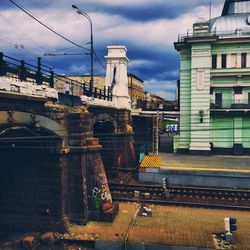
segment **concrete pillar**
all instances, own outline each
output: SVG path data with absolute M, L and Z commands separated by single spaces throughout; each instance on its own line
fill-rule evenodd
M 231 54 L 227 54 L 227 67 L 229 68 L 233 68 L 233 55 Z
M 99 139 L 91 137 L 92 131 L 92 115 L 87 112 L 75 112 L 67 115 L 68 129 L 70 131 L 69 138 L 69 158 L 70 165 L 69 169 L 71 178 L 70 209 L 70 218 L 72 222 L 84 224 L 89 219 L 94 219 L 99 218 L 100 220 L 105 219 L 100 217 L 99 213 L 109 212 L 108 219 L 112 220 L 117 212 L 117 208 L 113 202 L 109 188 L 105 170 L 100 153 L 102 147 L 99 143 Z
M 219 70 L 222 66 L 221 61 L 221 56 L 219 53 L 217 56 L 217 67 Z
M 241 68 L 241 53 L 239 53 L 238 52 L 237 57 L 236 61 L 237 60 L 236 66 L 237 68 Z
M 234 143 L 237 144 L 242 144 L 242 140 L 243 132 L 242 127 L 243 121 L 242 117 L 235 117 L 234 120 Z
M 250 65 L 250 53 L 247 53 L 247 66 L 249 69 Z
M 210 76 L 211 54 L 211 44 L 194 45 L 193 43 L 192 50 L 191 89 L 191 134 L 190 153 L 206 154 L 210 154 L 210 134 L 209 130 L 210 126 Z
M 119 108 L 123 108 L 130 109 L 131 107 L 131 101 L 128 92 L 128 88 L 127 65 L 129 61 L 129 60 L 126 55 L 127 50 L 125 46 L 119 46 L 121 45 L 117 46 L 108 46 L 108 55 L 106 56 L 105 57 L 107 61 L 105 84 L 106 87 L 112 87 L 113 91 L 113 101 L 116 105 Z

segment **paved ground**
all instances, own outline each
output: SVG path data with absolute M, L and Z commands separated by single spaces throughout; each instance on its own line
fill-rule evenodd
M 209 157 L 203 156 L 198 156 L 182 155 L 176 154 L 160 153 L 161 159 L 161 168 L 166 169 L 181 169 L 207 171 L 211 170 L 214 171 L 220 170 L 224 171 L 237 172 L 245 172 L 250 173 L 250 156 L 207 156 Z
M 224 230 L 224 217 L 234 217 L 238 219 L 238 230 L 235 236 L 235 249 L 240 249 L 245 250 L 250 249 L 250 213 L 246 212 L 190 208 L 172 207 L 152 205 L 153 213 L 152 217 L 146 217 L 136 216 L 134 220 L 133 219 L 135 213 L 138 208 L 138 204 L 134 203 L 120 203 L 120 211 L 117 217 L 113 223 L 105 223 L 91 222 L 84 226 L 72 226 L 70 235 L 65 235 L 70 238 L 83 239 L 90 239 L 114 241 L 123 241 L 128 234 L 128 242 L 131 242 L 174 245 L 185 246 L 191 246 L 213 248 L 215 248 L 212 237 L 212 233 L 221 232 Z

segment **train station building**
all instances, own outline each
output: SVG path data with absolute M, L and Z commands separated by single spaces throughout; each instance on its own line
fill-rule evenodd
M 220 154 L 250 155 L 250 1 L 226 0 L 222 12 L 221 16 L 208 20 L 200 18 L 194 23 L 192 31 L 188 31 L 185 36 L 179 36 L 178 41 L 174 43 L 175 49 L 180 52 L 180 134 L 176 141 L 175 147 L 178 153 L 186 153 L 203 155 Z

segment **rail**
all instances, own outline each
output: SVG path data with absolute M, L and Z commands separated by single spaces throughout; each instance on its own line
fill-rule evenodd
M 197 32 L 192 29 L 188 29 L 186 34 L 179 34 L 178 37 L 178 42 L 183 42 L 186 40 L 184 39 L 192 38 L 207 37 L 218 36 L 219 39 L 234 38 L 238 38 L 242 37 L 242 38 L 246 37 L 250 37 L 250 29 L 239 29 L 228 31 L 217 30 L 209 31 L 211 30 L 201 32 Z
M 141 202 L 151 203 L 164 205 L 185 206 L 222 209 L 243 210 L 250 211 L 249 201 L 250 199 L 250 190 L 244 190 L 226 189 L 218 188 L 194 187 L 169 186 L 168 189 L 171 195 L 171 199 L 166 199 L 164 192 L 163 187 L 158 185 L 138 184 L 121 184 L 113 183 L 109 185 L 112 195 L 113 200 L 122 201 L 135 201 L 136 199 Z M 139 199 L 134 197 L 134 191 L 140 191 L 140 195 Z
M 47 85 L 51 87 L 51 88 L 55 88 L 58 92 L 63 93 L 67 92 L 72 95 L 80 96 L 82 95 L 91 96 L 95 98 L 107 100 L 112 102 L 112 91 L 110 87 L 106 88 L 105 86 L 103 89 L 95 88 L 92 94 L 91 93 L 89 84 L 85 83 L 75 80 L 71 79 L 67 76 L 55 73 L 51 68 L 41 63 L 41 59 L 42 58 L 38 57 L 37 65 L 33 65 L 28 63 L 23 60 L 19 60 L 15 58 L 5 55 L 0 51 L 0 77 L 6 76 L 12 78 L 17 79 L 21 81 L 31 82 L 40 85 Z
M 213 101 L 210 103 L 210 108 L 213 109 L 250 109 L 250 100 L 248 99 L 239 99 L 235 100 L 227 99 L 222 99 L 222 101 L 221 102 L 217 102 Z

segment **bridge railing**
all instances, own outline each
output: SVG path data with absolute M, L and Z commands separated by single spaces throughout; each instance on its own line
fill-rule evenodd
M 94 88 L 92 93 L 91 93 L 89 84 L 74 80 L 64 75 L 57 74 L 49 67 L 41 63 L 41 58 L 38 57 L 37 65 L 33 65 L 28 63 L 23 60 L 19 60 L 9 56 L 7 56 L 0 52 L 0 77 L 5 76 L 23 81 L 32 82 L 38 85 L 44 84 L 56 89 L 59 93 L 67 93 L 72 95 L 81 96 L 81 95 L 92 96 L 95 98 L 107 100 L 112 102 L 112 91 L 110 87 L 102 89 Z

